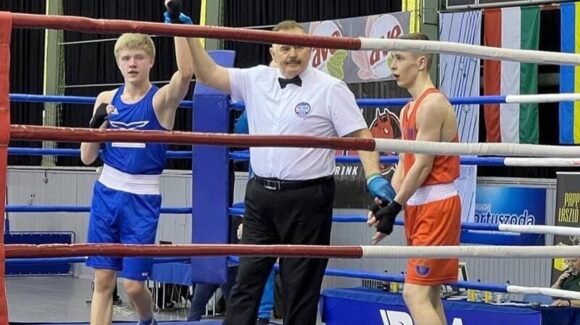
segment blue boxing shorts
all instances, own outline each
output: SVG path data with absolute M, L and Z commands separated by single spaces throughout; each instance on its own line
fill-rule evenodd
M 154 244 L 158 224 L 161 202 L 161 195 L 143 195 L 130 193 L 109 188 L 98 181 L 95 184 L 91 208 L 87 239 L 89 243 Z M 92 256 L 87 259 L 86 265 L 98 269 L 107 269 L 120 271 L 120 277 L 138 281 L 143 281 L 147 279 L 152 265 L 152 258 L 132 257 L 114 257 Z

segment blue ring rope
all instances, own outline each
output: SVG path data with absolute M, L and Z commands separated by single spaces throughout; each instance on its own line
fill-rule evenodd
M 72 213 L 83 213 L 90 212 L 90 207 L 88 206 L 47 205 L 6 205 L 5 212 L 10 213 L 45 213 L 49 212 Z M 333 222 L 346 223 L 362 223 L 367 221 L 367 217 L 360 215 L 336 215 L 332 218 Z M 462 223 L 462 230 L 476 230 L 499 231 L 499 225 L 494 224 Z M 189 214 L 193 212 L 191 207 L 161 207 L 161 213 L 166 214 Z M 232 215 L 243 215 L 245 209 L 238 207 L 228 209 L 231 216 Z M 397 219 L 395 224 L 400 226 L 405 225 L 401 219 Z
M 336 268 L 326 268 L 325 272 L 325 276 L 332 276 L 354 278 L 384 281 L 403 283 L 405 278 L 401 275 L 397 275 L 384 273 L 380 273 L 365 271 Z M 487 284 L 479 282 L 465 281 L 458 281 L 451 283 L 447 283 L 447 285 L 468 289 L 487 290 L 497 292 L 507 292 L 507 285 Z M 239 258 L 236 256 L 229 256 L 227 261 L 234 263 L 239 263 Z M 274 270 L 279 271 L 279 264 L 278 263 L 274 264 Z
M 462 230 L 475 230 L 496 231 L 500 231 L 499 224 L 484 224 L 463 222 L 462 221 L 461 226 Z M 362 215 L 333 215 L 332 221 L 339 223 L 367 223 L 367 217 Z M 230 215 L 235 216 L 243 216 L 245 209 L 240 207 L 229 208 Z M 403 219 L 397 218 L 394 225 L 403 226 L 404 224 Z
M 22 102 L 45 103 L 53 103 L 76 104 L 83 104 L 92 105 L 96 102 L 96 97 L 78 96 L 67 96 L 47 95 L 25 94 L 14 93 L 9 95 L 10 101 L 15 102 Z M 180 107 L 187 108 L 193 108 L 193 101 L 184 100 L 180 102 Z
M 15 102 L 52 103 L 81 104 L 94 104 L 96 98 L 85 96 L 68 96 L 48 95 L 26 94 L 14 93 L 9 95 L 10 101 Z M 460 97 L 449 98 L 450 103 L 453 105 L 490 104 L 501 104 L 506 103 L 506 96 L 488 95 L 486 96 Z M 368 98 L 366 99 L 357 99 L 356 102 L 361 107 L 394 106 L 403 106 L 410 101 L 410 98 L 391 98 L 379 99 Z M 231 102 L 231 108 L 242 110 L 246 107 L 243 102 Z M 181 102 L 180 107 L 189 108 L 193 108 L 193 101 L 187 101 L 185 100 Z
M 83 212 L 90 212 L 90 206 L 78 206 L 56 205 L 6 205 L 5 212 L 20 213 L 25 213 L 36 212 L 38 213 L 55 212 L 78 213 Z M 170 214 L 185 214 L 192 213 L 192 207 L 161 207 L 161 213 Z
M 393 282 L 404 282 L 404 276 L 378 273 L 365 271 L 353 270 L 334 268 L 327 268 L 325 272 L 325 276 L 331 276 L 366 279 Z M 8 258 L 5 262 L 6 265 L 27 265 L 77 263 L 85 263 L 88 257 L 65 257 L 63 258 L 29 258 L 25 259 L 19 258 Z M 483 290 L 487 290 L 497 292 L 507 292 L 507 286 L 503 285 L 487 284 L 479 282 L 460 281 L 448 284 L 454 286 L 461 288 Z M 153 261 L 154 264 L 177 263 L 185 263 L 190 262 L 190 258 L 155 258 Z M 239 263 L 239 258 L 236 256 L 229 256 L 228 261 L 235 263 Z M 274 269 L 279 272 L 279 266 L 276 262 Z
M 30 156 L 51 155 L 75 157 L 80 155 L 80 149 L 61 149 L 41 148 L 19 147 L 11 147 L 7 149 L 9 155 L 25 155 Z M 491 166 L 505 166 L 504 162 L 505 158 L 501 157 L 460 157 L 461 164 L 468 165 Z M 191 159 L 192 155 L 192 151 L 167 151 L 167 158 L 174 159 Z M 249 151 L 236 151 L 230 153 L 230 158 L 236 160 L 249 160 Z M 357 163 L 361 161 L 358 156 L 338 156 L 335 162 L 344 163 Z M 398 156 L 380 156 L 380 162 L 391 164 L 398 163 Z
M 485 96 L 461 97 L 448 98 L 452 105 L 462 105 L 485 104 L 502 104 L 506 103 L 506 96 L 489 95 Z M 365 108 L 371 107 L 394 106 L 405 106 L 412 98 L 397 98 L 375 99 L 370 98 L 366 99 L 356 99 L 358 106 Z M 231 108 L 238 110 L 243 110 L 246 105 L 242 102 L 231 102 Z
M 460 163 L 464 165 L 494 166 L 505 166 L 505 157 L 460 157 Z M 336 156 L 336 162 L 343 163 L 359 163 L 360 161 L 359 156 Z M 238 160 L 249 160 L 249 151 L 236 151 L 230 153 L 231 159 Z M 399 159 L 398 156 L 380 156 L 380 163 L 398 163 Z

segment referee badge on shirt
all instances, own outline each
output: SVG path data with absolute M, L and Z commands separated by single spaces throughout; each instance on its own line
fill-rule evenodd
M 295 110 L 295 113 L 299 116 L 304 116 L 308 115 L 311 111 L 311 106 L 309 103 L 305 102 L 301 102 L 297 104 L 294 110 Z

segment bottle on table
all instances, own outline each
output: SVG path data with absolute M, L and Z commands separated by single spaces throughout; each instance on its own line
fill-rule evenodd
M 402 281 L 399 285 L 398 292 L 402 294 L 403 292 L 404 282 L 405 276 L 405 272 L 403 271 L 401 271 Z
M 485 303 L 491 303 L 493 300 L 493 295 L 491 291 L 487 290 L 485 290 L 483 294 L 484 298 L 485 299 L 483 299 Z
M 505 293 L 504 298 L 504 302 L 508 303 L 511 302 L 511 294 L 509 291 Z M 511 285 L 509 280 L 507 281 L 506 282 L 506 287 L 509 287 Z
M 399 291 L 399 283 L 394 281 L 390 283 L 390 292 L 393 293 L 398 293 Z
M 477 289 L 479 290 L 476 290 L 476 300 L 477 302 L 481 302 L 483 299 L 481 290 Z M 481 279 L 477 279 L 478 286 L 479 285 L 481 284 Z
M 471 288 L 467 290 L 467 301 L 472 302 L 476 302 L 477 298 L 476 290 Z
M 391 284 L 389 281 L 382 281 L 381 286 L 382 291 L 386 292 L 390 292 L 390 288 Z M 388 274 L 388 272 L 387 270 L 383 271 L 387 274 Z

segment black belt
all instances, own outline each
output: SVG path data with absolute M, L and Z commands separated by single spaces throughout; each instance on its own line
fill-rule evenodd
M 319 184 L 333 179 L 332 175 L 319 178 L 306 180 L 282 180 L 274 178 L 266 178 L 255 176 L 253 178 L 257 183 L 261 185 L 268 190 L 272 190 L 276 191 L 281 190 L 286 190 L 302 188 L 308 186 Z

